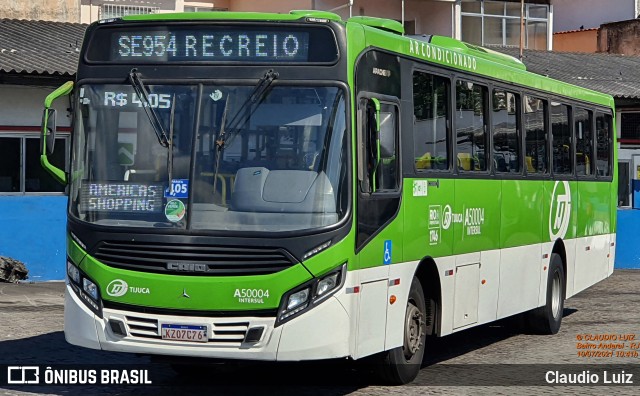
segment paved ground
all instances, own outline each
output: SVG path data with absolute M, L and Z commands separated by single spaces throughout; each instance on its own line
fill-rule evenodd
M 152 367 L 155 386 L 141 387 L 126 387 L 2 386 L 0 394 L 53 394 L 58 395 L 81 394 L 158 395 L 167 394 L 229 394 L 248 393 L 257 394 L 326 395 L 445 394 L 468 395 L 557 394 L 639 394 L 637 386 L 640 382 L 640 357 L 630 356 L 618 357 L 615 350 L 612 357 L 583 357 L 577 353 L 608 352 L 598 341 L 589 341 L 588 337 L 605 335 L 618 338 L 604 344 L 623 344 L 623 354 L 634 355 L 633 342 L 640 344 L 640 270 L 619 270 L 612 277 L 566 301 L 562 328 L 556 336 L 540 336 L 520 334 L 515 323 L 508 321 L 480 327 L 439 339 L 429 345 L 429 353 L 419 376 L 412 385 L 401 387 L 381 386 L 367 365 L 345 364 L 342 360 L 318 364 L 253 364 L 209 369 L 197 377 L 186 378 L 175 375 L 166 363 L 155 363 Z M 111 364 L 117 365 L 150 364 L 149 357 L 94 351 L 70 346 L 63 339 L 63 285 L 59 283 L 0 284 L 0 365 Z M 633 373 L 634 386 L 546 386 L 544 379 L 546 371 L 598 373 L 600 382 L 603 382 L 603 364 L 613 364 L 616 368 L 606 367 L 609 373 Z M 596 344 L 596 350 L 577 349 L 578 344 Z M 515 381 L 538 386 L 500 386 Z M 620 341 L 627 335 L 635 336 L 635 340 Z

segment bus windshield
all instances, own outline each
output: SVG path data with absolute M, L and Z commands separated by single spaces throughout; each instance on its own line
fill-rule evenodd
M 221 231 L 290 231 L 329 226 L 338 222 L 346 213 L 348 201 L 346 111 L 343 91 L 336 87 L 304 85 L 274 85 L 258 95 L 253 85 L 145 85 L 148 98 L 140 98 L 132 85 L 84 84 L 78 89 L 70 194 L 70 213 L 80 220 L 103 225 L 137 227 L 164 227 Z M 154 127 L 144 107 L 151 107 L 161 128 Z M 158 129 L 167 137 L 159 138 Z

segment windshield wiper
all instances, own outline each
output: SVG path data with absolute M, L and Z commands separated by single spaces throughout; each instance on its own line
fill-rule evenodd
M 219 165 L 221 156 L 226 146 L 230 144 L 232 140 L 237 134 L 239 130 L 236 125 L 242 120 L 251 115 L 251 110 L 254 104 L 260 102 L 266 94 L 274 80 L 280 77 L 278 73 L 270 68 L 258 82 L 250 95 L 240 107 L 231 120 L 228 127 L 226 127 L 227 112 L 229 104 L 228 94 L 227 96 L 219 130 L 218 137 L 215 142 L 216 146 L 216 159 L 214 172 L 213 191 L 216 192 Z M 226 133 L 228 129 L 229 134 Z
M 225 107 L 225 116 L 222 121 L 218 138 L 216 141 L 216 145 L 219 150 L 223 150 L 228 141 L 230 141 L 237 133 L 237 128 L 236 124 L 251 114 L 252 105 L 262 100 L 272 83 L 279 77 L 278 73 L 271 69 L 270 68 L 259 81 L 249 96 L 240 107 L 231 120 L 228 128 L 225 128 L 226 114 L 226 109 L 228 102 L 228 97 Z M 225 134 L 228 129 L 230 131 L 229 135 Z
M 129 81 L 139 99 L 141 100 L 143 109 L 148 117 L 161 146 L 169 148 L 170 144 L 166 133 L 159 118 L 151 106 L 148 93 L 143 83 L 139 72 L 134 67 L 129 74 Z

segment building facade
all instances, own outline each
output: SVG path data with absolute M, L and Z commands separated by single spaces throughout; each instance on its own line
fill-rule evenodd
M 332 11 L 340 15 L 344 19 L 363 15 L 393 19 L 404 22 L 407 34 L 431 34 L 449 36 L 479 45 L 493 45 L 520 46 L 520 21 L 521 8 L 519 0 L 494 1 L 480 0 L 292 0 L 255 1 L 251 0 L 218 0 L 197 2 L 182 0 L 81 0 L 81 21 L 84 23 L 136 13 L 141 14 L 192 11 L 248 11 L 285 13 L 295 9 L 312 9 Z M 552 49 L 553 18 L 551 1 L 547 0 L 526 0 L 524 10 L 525 36 L 525 47 L 536 49 Z
M 79 4 L 80 0 L 32 0 L 28 1 L 16 0 L 0 0 L 0 18 L 15 19 L 40 20 L 63 22 L 80 22 L 80 9 Z
M 79 50 L 86 25 L 56 22 L 7 19 L 0 19 L 0 202 L 5 226 L 0 228 L 0 256 L 7 256 L 24 262 L 29 270 L 31 280 L 65 279 L 66 216 L 66 197 L 64 187 L 55 181 L 42 167 L 39 160 L 41 120 L 45 97 L 61 84 L 74 79 Z M 66 164 L 70 148 L 70 130 L 69 103 L 55 103 L 57 114 L 58 134 L 52 159 L 58 167 L 68 169 Z
M 640 19 L 629 20 L 604 24 L 598 29 L 597 42 L 597 51 L 600 52 L 618 54 L 640 56 Z
M 287 12 L 293 9 L 308 9 L 331 10 L 346 18 L 357 15 L 377 16 L 405 22 L 407 34 L 435 34 L 453 37 L 477 45 L 520 46 L 520 21 L 521 9 L 520 0 L 299 0 L 271 0 L 267 1 L 239 0 L 38 0 L 31 1 L 0 0 L 0 18 L 22 19 L 90 23 L 98 20 L 133 14 L 215 11 L 246 11 Z M 615 0 L 615 8 L 610 0 L 526 0 L 524 6 L 525 48 L 544 50 L 553 48 L 554 33 L 587 30 L 598 27 L 605 23 L 633 19 L 640 15 L 640 0 Z M 577 34 L 560 38 L 562 42 L 582 38 Z M 564 50 L 564 42 L 559 46 Z
M 564 52 L 569 52 L 592 53 L 598 52 L 598 28 L 591 28 L 587 29 L 581 29 L 554 33 L 553 40 L 553 51 Z
M 179 12 L 235 11 L 252 11 L 285 12 L 295 9 L 312 9 L 314 1 L 310 0 L 286 0 L 264 1 L 242 0 L 202 0 L 198 1 L 178 0 L 79 0 L 80 6 L 81 22 L 90 23 L 100 19 L 114 18 L 132 14 L 149 14 Z

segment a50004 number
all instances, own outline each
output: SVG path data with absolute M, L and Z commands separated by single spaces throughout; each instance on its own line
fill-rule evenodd
M 269 290 L 257 289 L 236 289 L 234 293 L 234 297 L 239 298 L 268 298 L 269 296 Z

